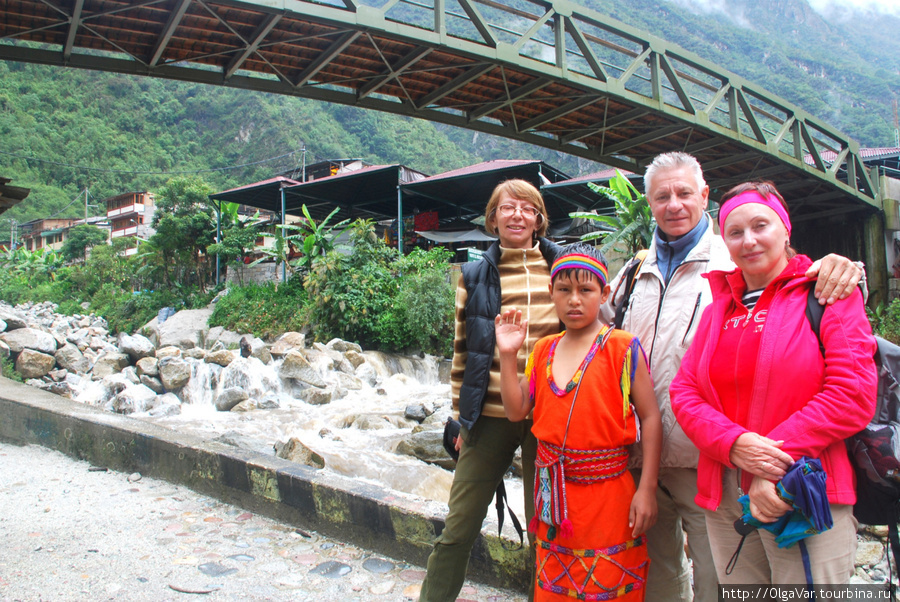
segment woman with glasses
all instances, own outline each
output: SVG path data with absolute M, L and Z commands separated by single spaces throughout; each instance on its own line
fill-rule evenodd
M 485 211 L 485 224 L 488 231 L 498 237 L 478 262 L 464 265 L 457 289 L 455 339 L 451 375 L 452 403 L 461 424 L 461 431 L 456 443 L 460 453 L 451 490 L 445 528 L 437 540 L 427 563 L 427 574 L 419 596 L 422 602 L 455 601 L 464 583 L 470 553 L 496 489 L 511 464 L 516 450 L 521 446 L 525 500 L 526 524 L 534 514 L 533 486 L 537 442 L 531 432 L 532 421 L 511 422 L 506 417 L 500 394 L 500 361 L 495 344 L 494 321 L 496 316 L 510 309 L 519 309 L 528 323 L 526 341 L 518 355 L 518 369 L 521 376 L 534 343 L 545 336 L 558 333 L 560 324 L 549 294 L 550 266 L 562 253 L 562 248 L 543 237 L 548 227 L 547 212 L 540 192 L 526 180 L 514 179 L 502 182 L 494 189 Z

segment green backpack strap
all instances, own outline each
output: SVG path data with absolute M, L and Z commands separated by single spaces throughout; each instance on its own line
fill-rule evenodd
M 621 329 L 624 319 L 635 284 L 637 275 L 643 263 L 646 259 L 649 253 L 649 249 L 642 249 L 637 252 L 629 264 L 624 278 L 620 282 L 613 296 L 614 299 L 619 287 L 625 286 L 624 296 L 622 301 L 616 308 L 615 316 L 613 324 L 615 328 Z

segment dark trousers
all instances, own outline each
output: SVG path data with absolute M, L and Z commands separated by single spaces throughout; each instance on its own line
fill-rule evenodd
M 464 583 L 471 550 L 478 535 L 498 485 L 510 466 L 517 448 L 522 447 L 523 478 L 525 494 L 525 526 L 534 515 L 533 491 L 536 451 L 536 441 L 531 432 L 531 420 L 514 423 L 504 418 L 493 418 L 481 416 L 469 433 L 463 427 L 461 434 L 464 440 L 450 493 L 449 508 L 444 530 L 438 538 L 427 562 L 427 574 L 421 590 L 420 602 L 452 602 L 456 599 Z M 528 587 L 533 589 L 533 582 Z

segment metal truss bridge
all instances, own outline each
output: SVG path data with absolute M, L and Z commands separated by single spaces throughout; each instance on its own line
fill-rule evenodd
M 565 0 L 142 0 L 0 0 L 0 59 L 158 77 L 304 97 L 411 116 L 511 138 L 640 173 L 657 153 L 676 150 L 690 152 L 701 161 L 710 187 L 721 192 L 731 185 L 752 178 L 773 179 L 790 203 L 795 221 L 881 210 L 879 194 L 861 160 L 857 143 L 811 115 L 753 84 L 667 42 Z

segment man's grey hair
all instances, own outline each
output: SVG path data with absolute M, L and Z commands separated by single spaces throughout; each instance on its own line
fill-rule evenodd
M 672 170 L 686 168 L 693 172 L 697 181 L 698 190 L 704 188 L 706 184 L 701 167 L 696 158 L 689 154 L 681 152 L 670 152 L 657 155 L 647 167 L 644 176 L 644 187 L 645 193 L 649 196 L 653 179 L 659 172 Z

